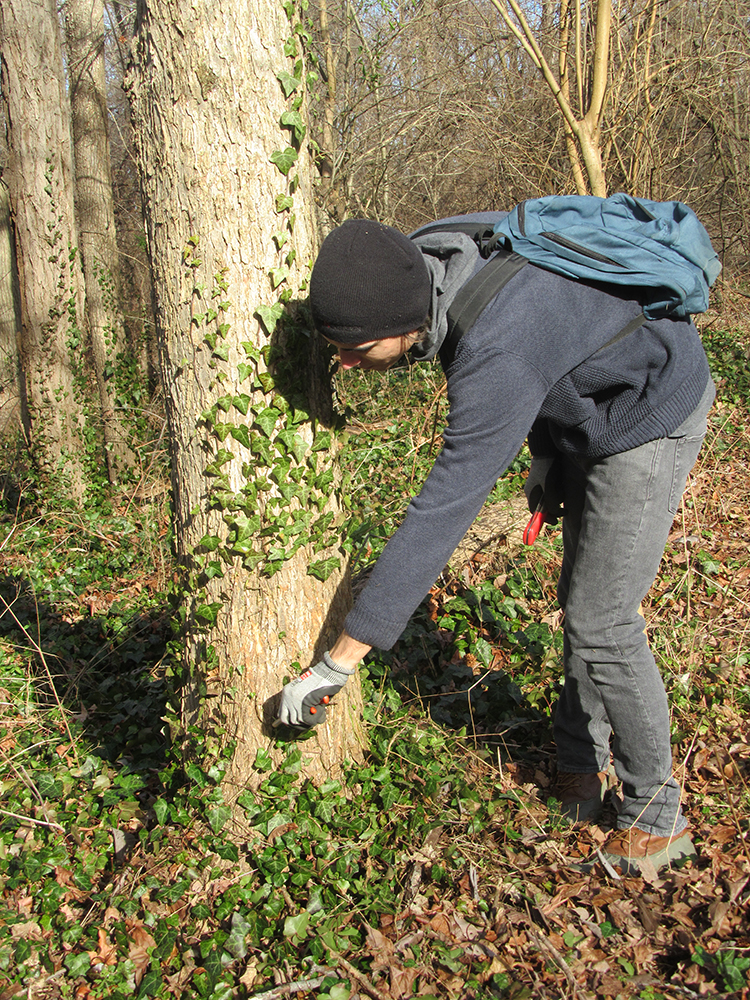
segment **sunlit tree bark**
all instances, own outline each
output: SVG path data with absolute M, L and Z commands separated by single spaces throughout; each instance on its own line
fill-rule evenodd
M 276 697 L 291 660 L 308 667 L 334 639 L 348 605 L 348 581 L 340 569 L 322 583 L 307 572 L 320 555 L 307 543 L 287 560 L 274 551 L 273 520 L 288 515 L 280 494 L 295 493 L 295 477 L 331 462 L 324 449 L 311 454 L 293 437 L 277 438 L 273 414 L 286 405 L 280 395 L 267 395 L 268 338 L 256 315 L 260 306 L 272 307 L 282 287 L 295 292 L 314 252 L 309 157 L 301 146 L 290 184 L 270 159 L 290 138 L 278 125 L 288 106 L 277 76 L 294 68 L 283 48 L 290 31 L 280 4 L 266 0 L 240 0 L 229 19 L 218 5 L 190 6 L 176 0 L 146 0 L 139 10 L 133 71 L 129 82 L 157 300 L 157 318 L 172 448 L 175 513 L 179 555 L 201 595 L 188 595 L 185 661 L 189 675 L 182 720 L 237 746 L 223 788 L 231 801 L 259 776 L 252 768 L 258 749 L 273 750 Z M 318 779 L 337 771 L 343 760 L 360 752 L 359 689 L 355 679 L 337 698 L 326 723 L 305 746 L 308 773 Z M 293 365 L 297 374 L 309 374 L 308 404 L 317 420 L 325 422 L 330 409 L 325 372 L 312 340 Z M 308 342 L 283 326 L 277 353 L 277 370 L 283 369 L 288 351 Z M 227 559 L 201 571 L 197 558 L 220 542 Z M 248 566 L 259 555 L 262 568 L 277 558 L 281 566 L 272 577 Z M 313 491 L 304 502 L 290 501 L 301 517 L 318 502 Z M 281 473 L 282 440 L 297 452 Z M 311 443 L 311 425 L 300 422 L 296 433 Z M 285 205 L 293 190 L 294 221 Z M 240 538 L 241 525 L 256 534 Z
M 30 444 L 41 478 L 76 501 L 82 498 L 85 488 L 80 402 L 76 396 L 73 361 L 80 365 L 84 350 L 83 323 L 85 298 L 75 221 L 69 106 L 64 76 L 59 23 L 54 0 L 5 0 L 0 9 L 0 54 L 2 58 L 2 86 L 8 113 L 9 161 L 6 173 L 16 241 L 22 334 L 21 353 L 28 405 Z

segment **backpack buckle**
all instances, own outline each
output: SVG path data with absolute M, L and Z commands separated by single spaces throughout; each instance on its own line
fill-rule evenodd
M 487 230 L 478 237 L 478 245 L 480 256 L 484 259 L 488 259 L 495 252 L 504 247 L 507 239 L 503 233 L 491 230 Z

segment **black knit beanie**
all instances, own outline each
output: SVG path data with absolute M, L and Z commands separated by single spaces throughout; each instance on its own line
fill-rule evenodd
M 310 304 L 316 328 L 326 337 L 338 343 L 358 344 L 408 333 L 419 328 L 427 318 L 431 300 L 431 277 L 420 250 L 409 238 L 397 230 L 377 222 L 365 220 L 348 220 L 329 234 L 323 243 L 312 272 L 310 284 Z

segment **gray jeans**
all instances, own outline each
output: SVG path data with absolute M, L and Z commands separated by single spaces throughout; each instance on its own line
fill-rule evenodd
M 715 395 L 712 382 L 696 410 L 672 435 L 598 461 L 564 458 L 565 514 L 563 521 L 564 556 L 557 597 L 565 613 L 564 640 L 565 683 L 554 717 L 559 771 L 578 773 L 607 771 L 610 761 L 610 737 L 616 774 L 622 783 L 624 803 L 617 822 L 621 829 L 632 825 L 660 837 L 678 833 L 687 825 L 680 808 L 680 789 L 672 774 L 669 709 L 662 679 L 648 644 L 639 606 L 654 581 L 688 474 L 697 457 L 706 431 L 706 416 Z

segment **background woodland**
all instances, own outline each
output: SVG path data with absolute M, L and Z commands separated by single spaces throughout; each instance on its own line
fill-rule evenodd
M 174 0 L 3 0 L 0 19 L 0 998 L 194 997 L 449 998 L 745 997 L 749 983 L 750 659 L 747 649 L 750 339 L 750 2 L 746 0 L 431 0 L 393 4 L 353 0 L 239 0 L 229 8 Z M 401 367 L 374 381 L 339 371 L 309 327 L 305 287 L 320 239 L 347 217 L 373 217 L 407 232 L 438 217 L 512 205 L 548 193 L 616 193 L 688 202 L 705 224 L 724 265 L 707 314 L 698 320 L 719 393 L 705 444 L 644 612 L 672 705 L 675 770 L 684 786 L 700 859 L 683 870 L 649 880 L 574 875 L 567 859 L 597 851 L 607 830 L 566 828 L 546 800 L 555 775 L 550 719 L 560 682 L 562 633 L 554 599 L 560 532 L 522 550 L 524 450 L 497 485 L 478 523 L 391 653 L 373 653 L 333 706 L 328 723 L 298 741 L 272 727 L 281 683 L 329 647 L 358 585 L 432 465 L 446 416 L 445 381 L 437 366 Z

